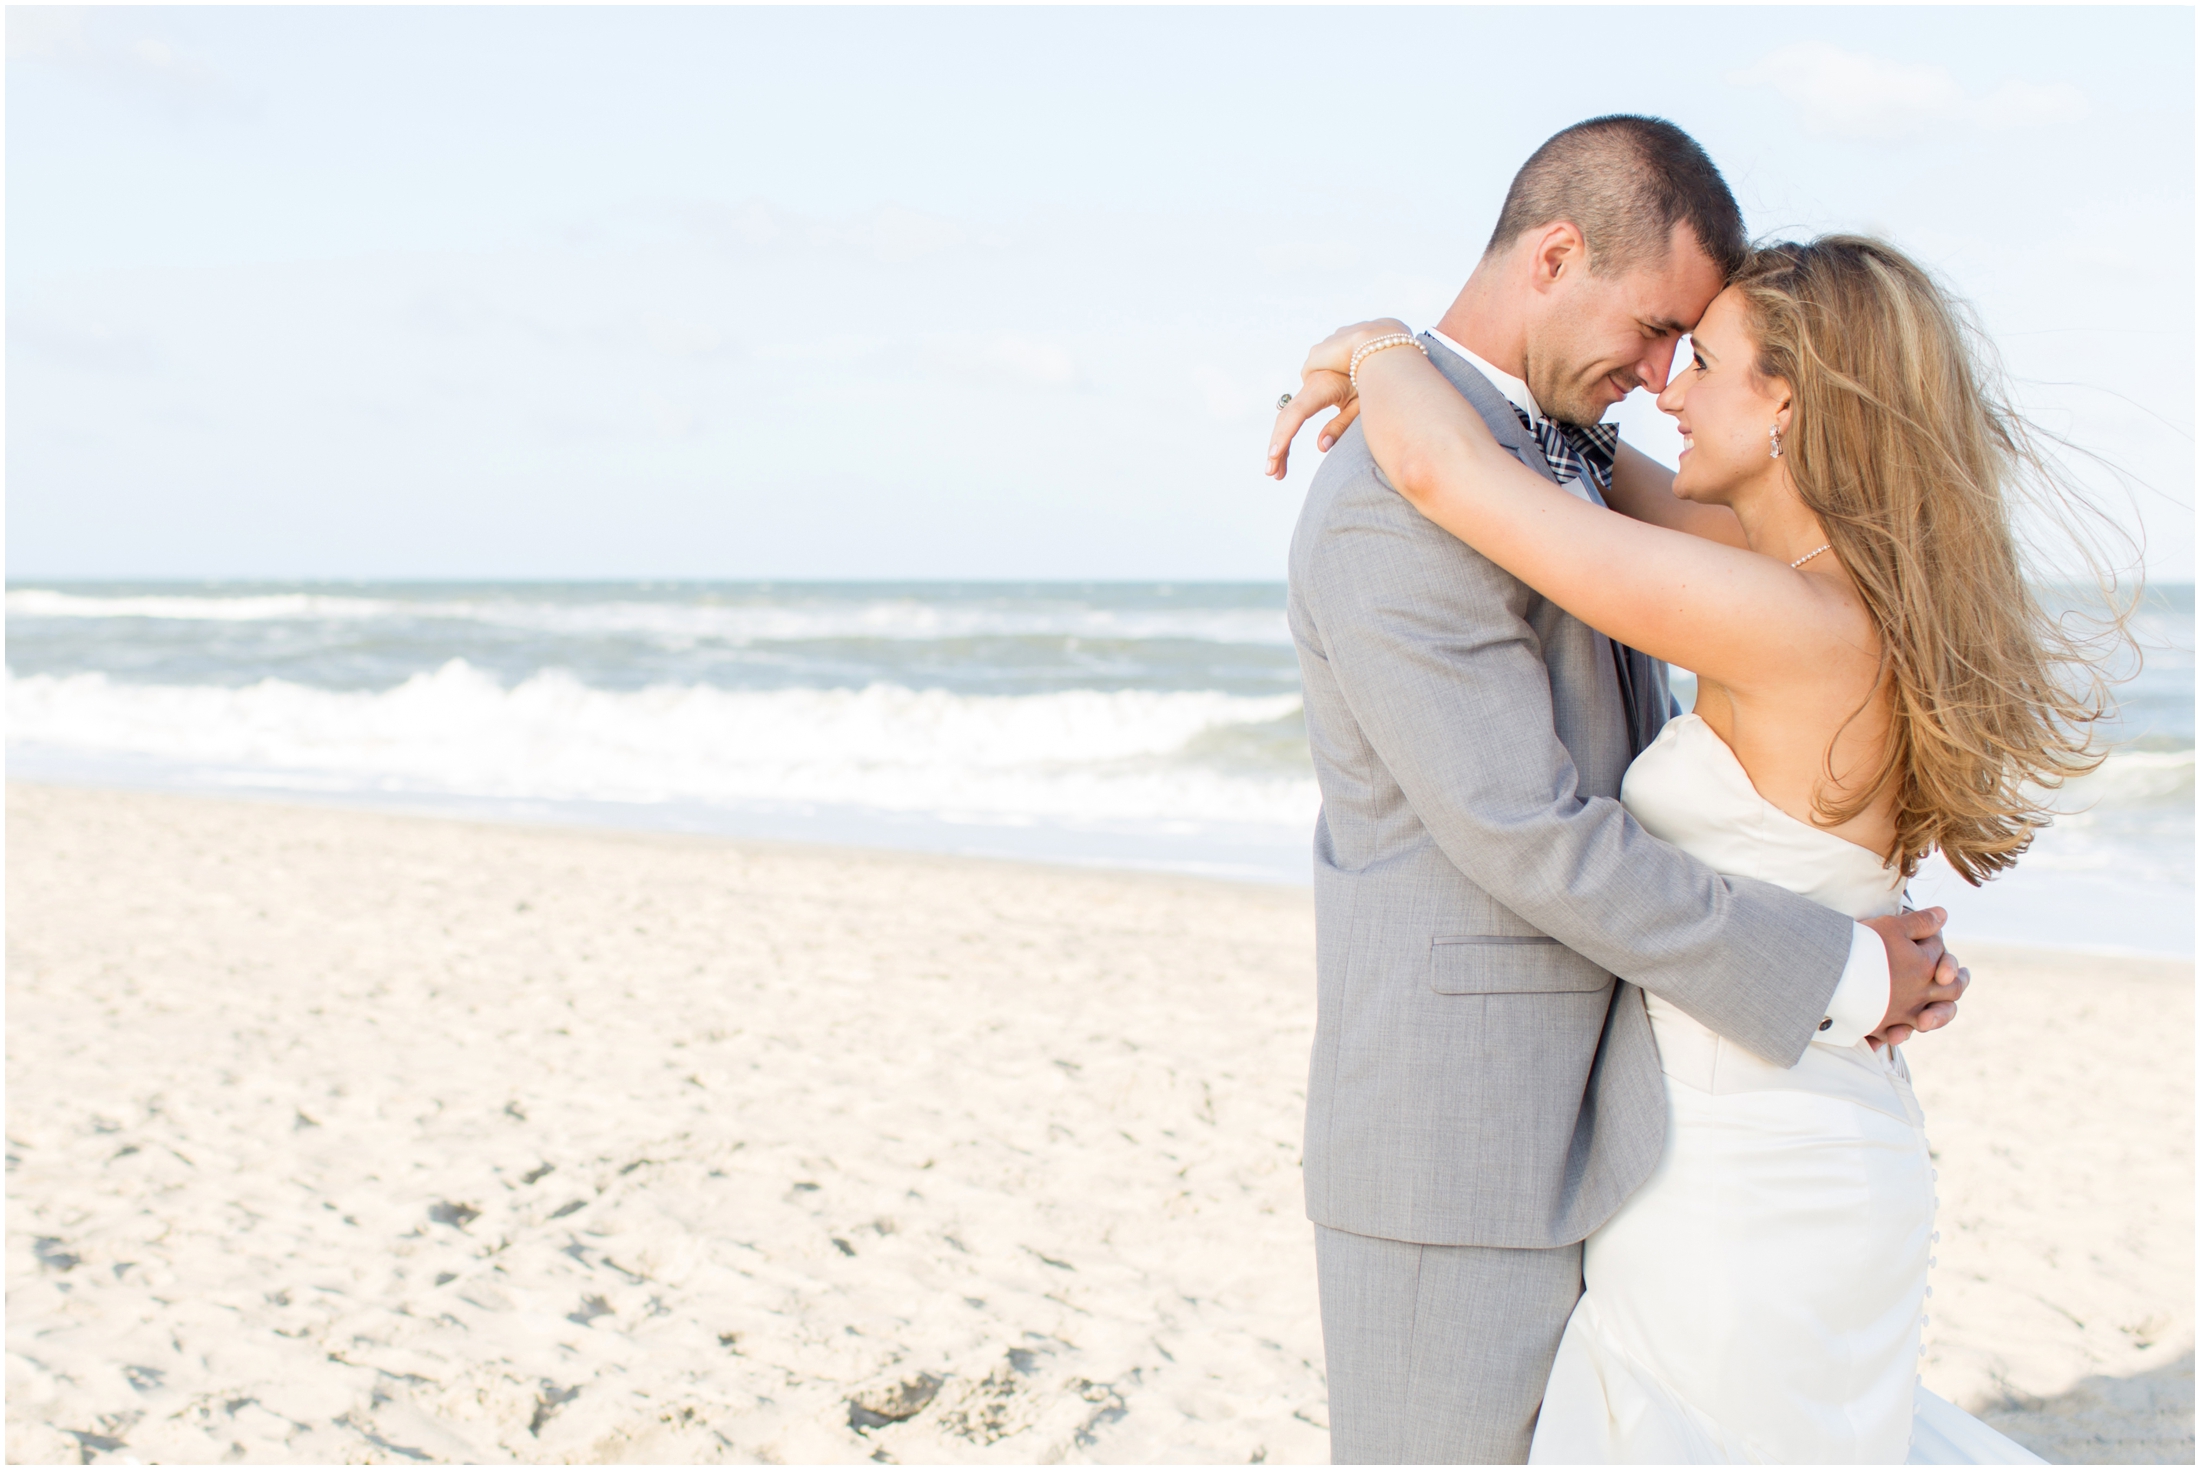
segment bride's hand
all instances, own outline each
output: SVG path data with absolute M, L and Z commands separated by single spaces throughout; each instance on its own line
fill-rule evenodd
M 1280 480 L 1287 474 L 1289 448 L 1297 432 L 1311 418 L 1328 407 L 1339 407 L 1339 413 L 1323 426 L 1316 447 L 1323 452 L 1333 446 L 1358 415 L 1360 404 L 1347 376 L 1351 358 L 1360 344 L 1407 330 L 1396 319 L 1381 319 L 1343 327 L 1315 345 L 1302 367 L 1302 388 L 1280 407 L 1269 445 L 1266 473 Z
M 1299 429 L 1312 417 L 1331 406 L 1341 407 L 1337 415 L 1323 426 L 1316 447 L 1326 453 L 1358 414 L 1359 402 L 1345 373 L 1314 369 L 1303 375 L 1301 388 L 1280 408 L 1268 447 L 1266 474 L 1280 480 L 1286 477 L 1290 445 Z

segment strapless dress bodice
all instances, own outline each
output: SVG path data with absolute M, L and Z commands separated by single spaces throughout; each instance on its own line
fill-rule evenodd
M 1871 851 L 1789 815 L 1759 794 L 1732 749 L 1698 716 L 1686 713 L 1669 721 L 1656 739 L 1630 766 L 1622 782 L 1622 803 L 1648 832 L 1690 853 L 1722 874 L 1767 881 L 1858 919 L 1898 912 L 1901 892 L 1900 873 Z
M 1733 751 L 1699 716 L 1686 713 L 1669 721 L 1654 742 L 1632 763 L 1622 783 L 1622 804 L 1648 832 L 1679 847 L 1723 875 L 1759 879 L 1860 920 L 1900 911 L 1901 873 L 1869 850 L 1791 816 L 1760 795 Z M 1921 1118 L 1907 1086 L 1906 1067 L 1895 1048 L 1876 1050 L 1861 1040 L 1844 1047 L 1814 1040 L 1800 1063 L 1790 1067 L 1758 1057 L 1656 994 L 1644 995 L 1666 1075 L 1712 1093 L 1794 1090 L 1837 1093 L 1865 1107 L 1913 1122 Z

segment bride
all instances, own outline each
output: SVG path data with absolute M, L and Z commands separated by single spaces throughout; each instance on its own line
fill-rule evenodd
M 1835 236 L 1760 250 L 1708 309 L 1693 334 L 1694 359 L 1658 397 L 1687 445 L 1673 474 L 1622 447 L 1605 509 L 1530 471 L 1505 448 L 1394 320 L 1347 327 L 1314 348 L 1270 459 L 1311 412 L 1342 405 L 1321 436 L 1325 449 L 1355 417 L 1388 483 L 1426 516 L 1601 633 L 1698 674 L 1695 712 L 1672 719 L 1628 769 L 1621 800 L 1643 827 L 1727 874 L 1764 879 L 1861 919 L 1898 911 L 1905 881 L 1933 850 L 1974 884 L 2013 864 L 2047 814 L 2025 794 L 2096 765 L 2087 736 L 2100 686 L 2072 687 L 2085 662 L 2025 587 L 2011 522 L 2017 493 L 2044 473 L 2019 420 L 1999 402 L 1963 317 L 1924 271 L 1881 241 Z M 2036 1462 L 2035 1456 L 1921 1387 L 1917 1372 L 1934 1233 L 1935 1174 L 1898 1033 L 1844 1048 L 1816 1043 L 1792 1070 L 1761 1061 L 1653 994 L 1646 997 L 1667 1083 L 1667 1146 L 1652 1177 L 1583 1247 L 1584 1291 L 1565 1329 L 1533 1438 L 1532 1462 Z

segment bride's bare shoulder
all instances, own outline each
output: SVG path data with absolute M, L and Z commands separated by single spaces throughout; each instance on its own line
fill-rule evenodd
M 1794 574 L 1802 580 L 1806 596 L 1795 601 L 1794 608 L 1808 622 L 1808 633 L 1830 653 L 1846 653 L 1865 660 L 1876 668 L 1883 647 L 1878 621 L 1860 589 L 1843 570 L 1818 573 L 1797 569 Z

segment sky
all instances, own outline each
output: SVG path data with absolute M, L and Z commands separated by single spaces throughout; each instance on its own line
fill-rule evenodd
M 1432 324 L 1474 265 L 1513 171 L 1549 133 L 1604 111 L 1655 112 L 1690 130 L 1721 165 L 1756 235 L 1869 229 L 1918 256 L 1976 306 L 2031 417 L 2078 448 L 2091 490 L 2141 536 L 2154 578 L 2193 577 L 2194 11 L 2184 7 L 1744 8 L 10 8 L 6 15 L 7 573 L 10 578 L 615 578 L 1276 579 L 1315 456 L 1305 443 L 1284 486 L 1260 476 L 1267 427 L 1309 344 L 1340 323 L 1386 314 Z M 1669 461 L 1678 441 L 1642 392 L 1618 411 L 1628 438 Z

